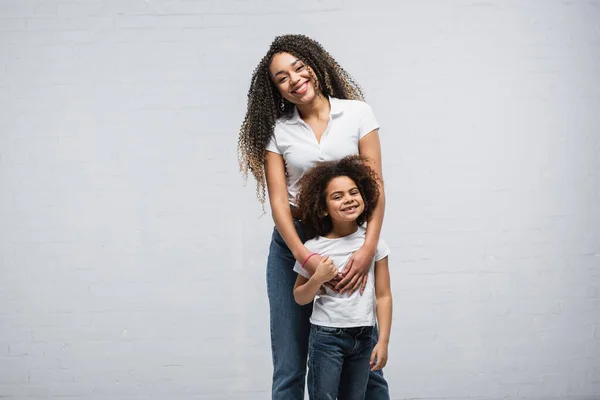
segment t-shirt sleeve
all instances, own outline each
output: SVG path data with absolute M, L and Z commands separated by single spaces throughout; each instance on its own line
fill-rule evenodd
M 301 265 L 297 260 L 296 262 L 293 269 L 294 271 L 295 272 L 304 277 L 308 279 L 310 279 L 311 276 L 310 275 L 305 269 L 301 267 Z
M 301 266 L 300 262 L 296 261 L 293 270 L 297 273 L 308 279 L 310 279 L 311 275 Z M 306 242 L 305 245 L 311 252 L 315 252 L 313 240 L 311 239 Z
M 391 251 L 386 242 L 381 238 L 380 237 L 378 244 L 375 255 L 374 260 L 376 262 L 381 260 L 389 255 Z
M 266 147 L 266 150 L 269 151 L 276 153 L 281 155 L 282 153 L 279 148 L 277 144 L 276 138 L 274 133 L 273 133 L 269 142 Z
M 359 139 L 361 139 L 369 133 L 374 130 L 379 128 L 379 125 L 374 115 L 371 106 L 364 102 L 359 102 Z

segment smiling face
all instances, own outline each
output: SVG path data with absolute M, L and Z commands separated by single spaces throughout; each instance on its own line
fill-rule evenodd
M 355 182 L 347 176 L 339 176 L 332 179 L 327 186 L 325 191 L 327 212 L 334 225 L 338 223 L 354 222 L 363 213 L 365 206 L 363 198 Z
M 307 104 L 313 101 L 318 94 L 318 91 L 314 76 L 310 67 L 296 57 L 288 53 L 277 53 L 272 59 L 269 69 L 272 81 L 275 85 L 283 98 L 294 104 Z

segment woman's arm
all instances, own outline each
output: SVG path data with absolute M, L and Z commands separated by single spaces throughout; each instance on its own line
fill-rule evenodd
M 367 226 L 365 245 L 374 255 L 378 244 L 384 216 L 385 208 L 385 194 L 383 185 L 383 181 L 381 157 L 381 148 L 378 131 L 374 130 L 362 138 L 359 142 L 359 153 L 368 158 L 368 164 L 377 174 L 379 178 L 378 182 L 380 195 L 373 213 L 368 221 Z
M 342 293 L 346 291 L 350 294 L 359 288 L 362 294 L 367 281 L 368 271 L 376 251 L 383 222 L 385 207 L 385 196 L 383 184 L 381 157 L 381 149 L 378 130 L 373 130 L 359 140 L 359 151 L 360 155 L 367 157 L 369 165 L 377 174 L 379 177 L 378 183 L 380 192 L 379 198 L 373 213 L 367 223 L 367 229 L 365 242 L 361 248 L 357 250 L 348 262 L 342 273 L 344 277 L 336 286 Z
M 304 246 L 297 233 L 293 221 L 288 197 L 288 193 L 285 175 L 285 165 L 282 155 L 269 151 L 266 151 L 265 172 L 269 198 L 272 211 L 272 216 L 277 229 L 294 256 L 301 264 L 311 252 Z M 308 260 L 304 267 L 310 274 L 314 273 L 320 260 L 319 256 L 315 255 Z
M 379 338 L 377 343 L 373 350 L 371 357 L 371 363 L 372 371 L 381 369 L 386 365 L 388 357 L 388 346 L 391 332 L 392 314 L 392 296 L 390 284 L 390 279 L 388 263 L 388 257 L 386 257 L 375 263 L 375 290 L 377 305 L 377 315 L 379 334 Z

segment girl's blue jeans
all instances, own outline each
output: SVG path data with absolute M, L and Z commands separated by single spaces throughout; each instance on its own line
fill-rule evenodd
M 311 400 L 361 400 L 365 398 L 370 371 L 370 359 L 373 348 L 372 336 L 374 327 L 336 328 L 312 325 L 309 339 L 308 384 L 309 396 Z
M 312 304 L 301 306 L 294 301 L 293 290 L 297 275 L 293 270 L 295 259 L 278 231 L 274 229 L 271 241 L 267 265 L 267 288 L 270 310 L 270 328 L 273 365 L 272 394 L 272 400 L 303 400 L 306 376 L 310 325 L 309 319 L 312 311 Z M 381 371 L 370 372 L 365 400 L 389 400 L 389 392 L 387 383 Z M 305 238 L 300 220 L 293 220 L 300 239 L 304 242 Z M 372 340 L 374 345 L 377 340 L 377 330 L 373 328 Z

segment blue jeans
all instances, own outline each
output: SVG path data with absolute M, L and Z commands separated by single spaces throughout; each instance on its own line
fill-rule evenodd
M 373 327 L 337 328 L 312 325 L 309 339 L 308 384 L 309 396 L 311 400 L 361 400 L 365 399 L 370 370 L 370 358 L 373 347 L 372 337 Z
M 270 310 L 270 328 L 273 365 L 272 394 L 272 400 L 303 400 L 306 374 L 310 325 L 309 319 L 312 311 L 312 304 L 300 306 L 294 301 L 293 288 L 297 275 L 293 270 L 295 259 L 278 231 L 274 229 L 271 241 L 267 265 L 267 288 Z M 365 400 L 389 400 L 388 386 L 382 371 L 370 372 Z M 294 220 L 295 227 L 301 240 L 305 242 L 305 238 L 300 221 Z M 377 343 L 377 330 L 373 328 L 372 344 Z

